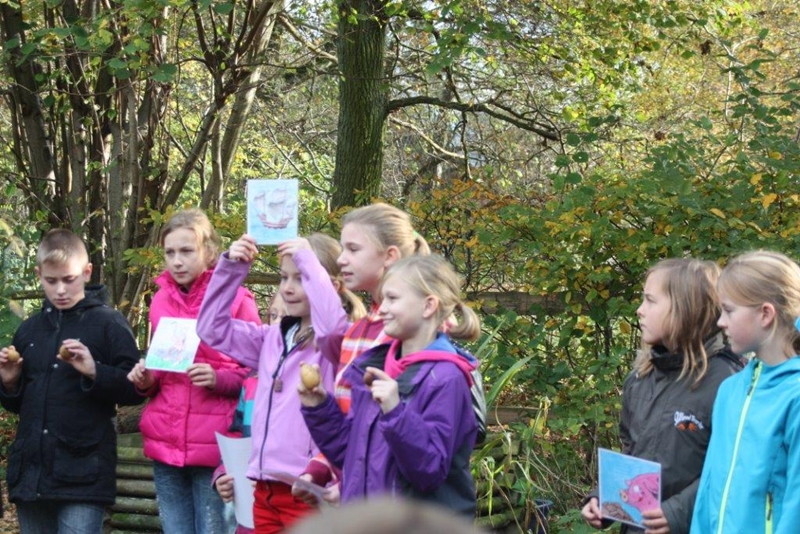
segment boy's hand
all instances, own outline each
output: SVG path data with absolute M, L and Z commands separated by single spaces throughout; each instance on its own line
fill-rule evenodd
M 216 373 L 209 363 L 200 363 L 198 364 L 192 364 L 187 370 L 187 374 L 193 385 L 200 387 L 205 387 L 212 390 L 216 387 Z
M 369 387 L 372 393 L 373 400 L 377 401 L 383 413 L 386 414 L 395 408 L 400 402 L 398 386 L 397 382 L 382 370 L 374 367 L 367 367 L 366 372 L 374 375 L 374 379 Z
M 234 498 L 234 480 L 232 475 L 225 474 L 217 478 L 215 482 L 215 486 L 218 493 L 223 502 L 231 502 Z
M 595 528 L 599 529 L 603 527 L 603 518 L 599 506 L 598 500 L 596 497 L 592 497 L 585 505 L 581 511 L 581 515 L 588 524 Z
M 305 238 L 298 237 L 279 244 L 277 252 L 279 256 L 288 255 L 293 258 L 295 253 L 299 250 L 304 249 L 312 250 L 309 241 Z
M 18 357 L 15 362 L 9 359 L 10 348 L 16 353 L 16 348 L 12 345 L 8 347 L 0 349 L 0 379 L 6 391 L 10 393 L 17 390 L 19 379 L 21 375 L 23 359 Z
M 66 348 L 71 356 L 65 357 L 59 352 L 56 357 L 64 362 L 69 364 L 79 372 L 93 381 L 96 377 L 96 364 L 88 348 L 77 339 L 65 339 L 62 343 L 62 347 Z
M 140 360 L 127 375 L 128 380 L 134 384 L 136 388 L 143 391 L 149 389 L 154 385 L 155 381 L 153 373 L 145 367 L 145 359 L 140 359 Z
M 318 385 L 311 389 L 306 388 L 301 379 L 298 383 L 297 388 L 300 398 L 301 404 L 306 407 L 312 408 L 320 405 L 327 397 L 327 393 L 320 383 Z M 318 364 L 310 364 L 317 367 L 318 370 Z M 300 363 L 303 365 L 304 361 Z
M 250 263 L 254 260 L 258 251 L 255 239 L 251 235 L 245 234 L 232 243 L 229 249 L 228 254 L 229 259 L 239 261 Z

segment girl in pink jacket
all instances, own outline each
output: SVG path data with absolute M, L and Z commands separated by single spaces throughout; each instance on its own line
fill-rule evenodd
M 341 249 L 336 240 L 321 234 L 314 234 L 307 239 L 298 238 L 278 245 L 281 271 L 280 293 L 285 303 L 287 315 L 278 325 L 260 326 L 231 318 L 227 312 L 234 298 L 234 288 L 243 281 L 257 252 L 256 241 L 249 235 L 241 236 L 219 260 L 201 309 L 197 331 L 202 340 L 247 365 L 258 369 L 259 377 L 251 425 L 253 445 L 247 476 L 256 481 L 254 512 L 255 531 L 261 533 L 281 532 L 310 511 L 310 506 L 292 495 L 286 476 L 297 477 L 318 451 L 300 415 L 300 401 L 296 393 L 302 363 L 319 365 L 322 386 L 329 388 L 333 385 L 343 335 L 350 324 L 342 300 L 344 296 L 356 316 L 364 315 L 364 307 L 352 293 L 347 292 L 340 280 L 331 278 L 338 275 L 336 259 Z
M 189 533 L 216 534 L 224 532 L 223 503 L 212 487 L 212 474 L 221 461 L 215 432 L 225 433 L 229 425 L 247 369 L 202 342 L 187 373 L 146 370 L 143 359 L 128 375 L 142 395 L 149 397 L 140 422 L 146 456 L 154 460 L 154 478 L 162 527 L 165 534 Z M 216 262 L 220 240 L 205 214 L 201 210 L 191 209 L 176 213 L 162 230 L 161 243 L 164 249 L 167 269 L 155 281 L 160 287 L 153 297 L 149 315 L 152 331 L 156 331 L 161 317 L 196 318 Z M 226 311 L 228 315 L 255 325 L 261 323 L 252 293 L 238 285 L 232 289 L 234 296 Z

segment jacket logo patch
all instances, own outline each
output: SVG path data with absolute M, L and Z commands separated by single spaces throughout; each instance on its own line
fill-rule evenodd
M 676 411 L 674 414 L 674 424 L 677 429 L 683 431 L 695 431 L 705 429 L 705 425 L 692 414 L 686 414 L 680 411 Z

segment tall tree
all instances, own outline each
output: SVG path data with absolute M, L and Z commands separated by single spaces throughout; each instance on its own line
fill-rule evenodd
M 125 250 L 155 243 L 159 220 L 146 216 L 148 209 L 160 212 L 177 203 L 190 180 L 199 181 L 203 206 L 220 207 L 223 189 L 264 68 L 264 59 L 278 12 L 284 10 L 284 0 L 197 2 L 143 0 L 131 3 L 110 3 L 97 0 L 68 0 L 60 3 L 3 3 L 0 8 L 3 31 L 3 57 L 9 89 L 4 94 L 9 112 L 17 174 L 8 178 L 21 192 L 21 199 L 29 216 L 41 213 L 43 226 L 69 226 L 89 240 L 94 279 L 107 283 L 116 302 L 134 306 L 148 272 L 132 274 L 125 266 Z M 206 171 L 206 155 L 212 149 L 211 172 Z M 197 103 L 196 113 L 180 114 Z

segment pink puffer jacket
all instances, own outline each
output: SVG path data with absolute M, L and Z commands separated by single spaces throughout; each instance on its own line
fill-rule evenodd
M 225 433 L 229 426 L 235 409 L 243 380 L 249 370 L 227 356 L 201 342 L 194 363 L 208 363 L 217 371 L 217 383 L 214 390 L 192 385 L 185 373 L 155 371 L 156 383 L 152 388 L 142 393 L 150 398 L 143 412 L 140 425 L 144 441 L 144 454 L 150 458 L 172 466 L 198 466 L 217 467 L 221 459 L 214 432 Z M 163 272 L 155 281 L 160 287 L 153 298 L 150 309 L 150 321 L 154 333 L 161 317 L 197 318 L 213 269 L 200 274 L 187 293 L 183 292 L 168 272 Z M 239 319 L 260 323 L 259 315 L 253 296 L 247 289 L 240 287 L 231 310 L 232 316 Z

